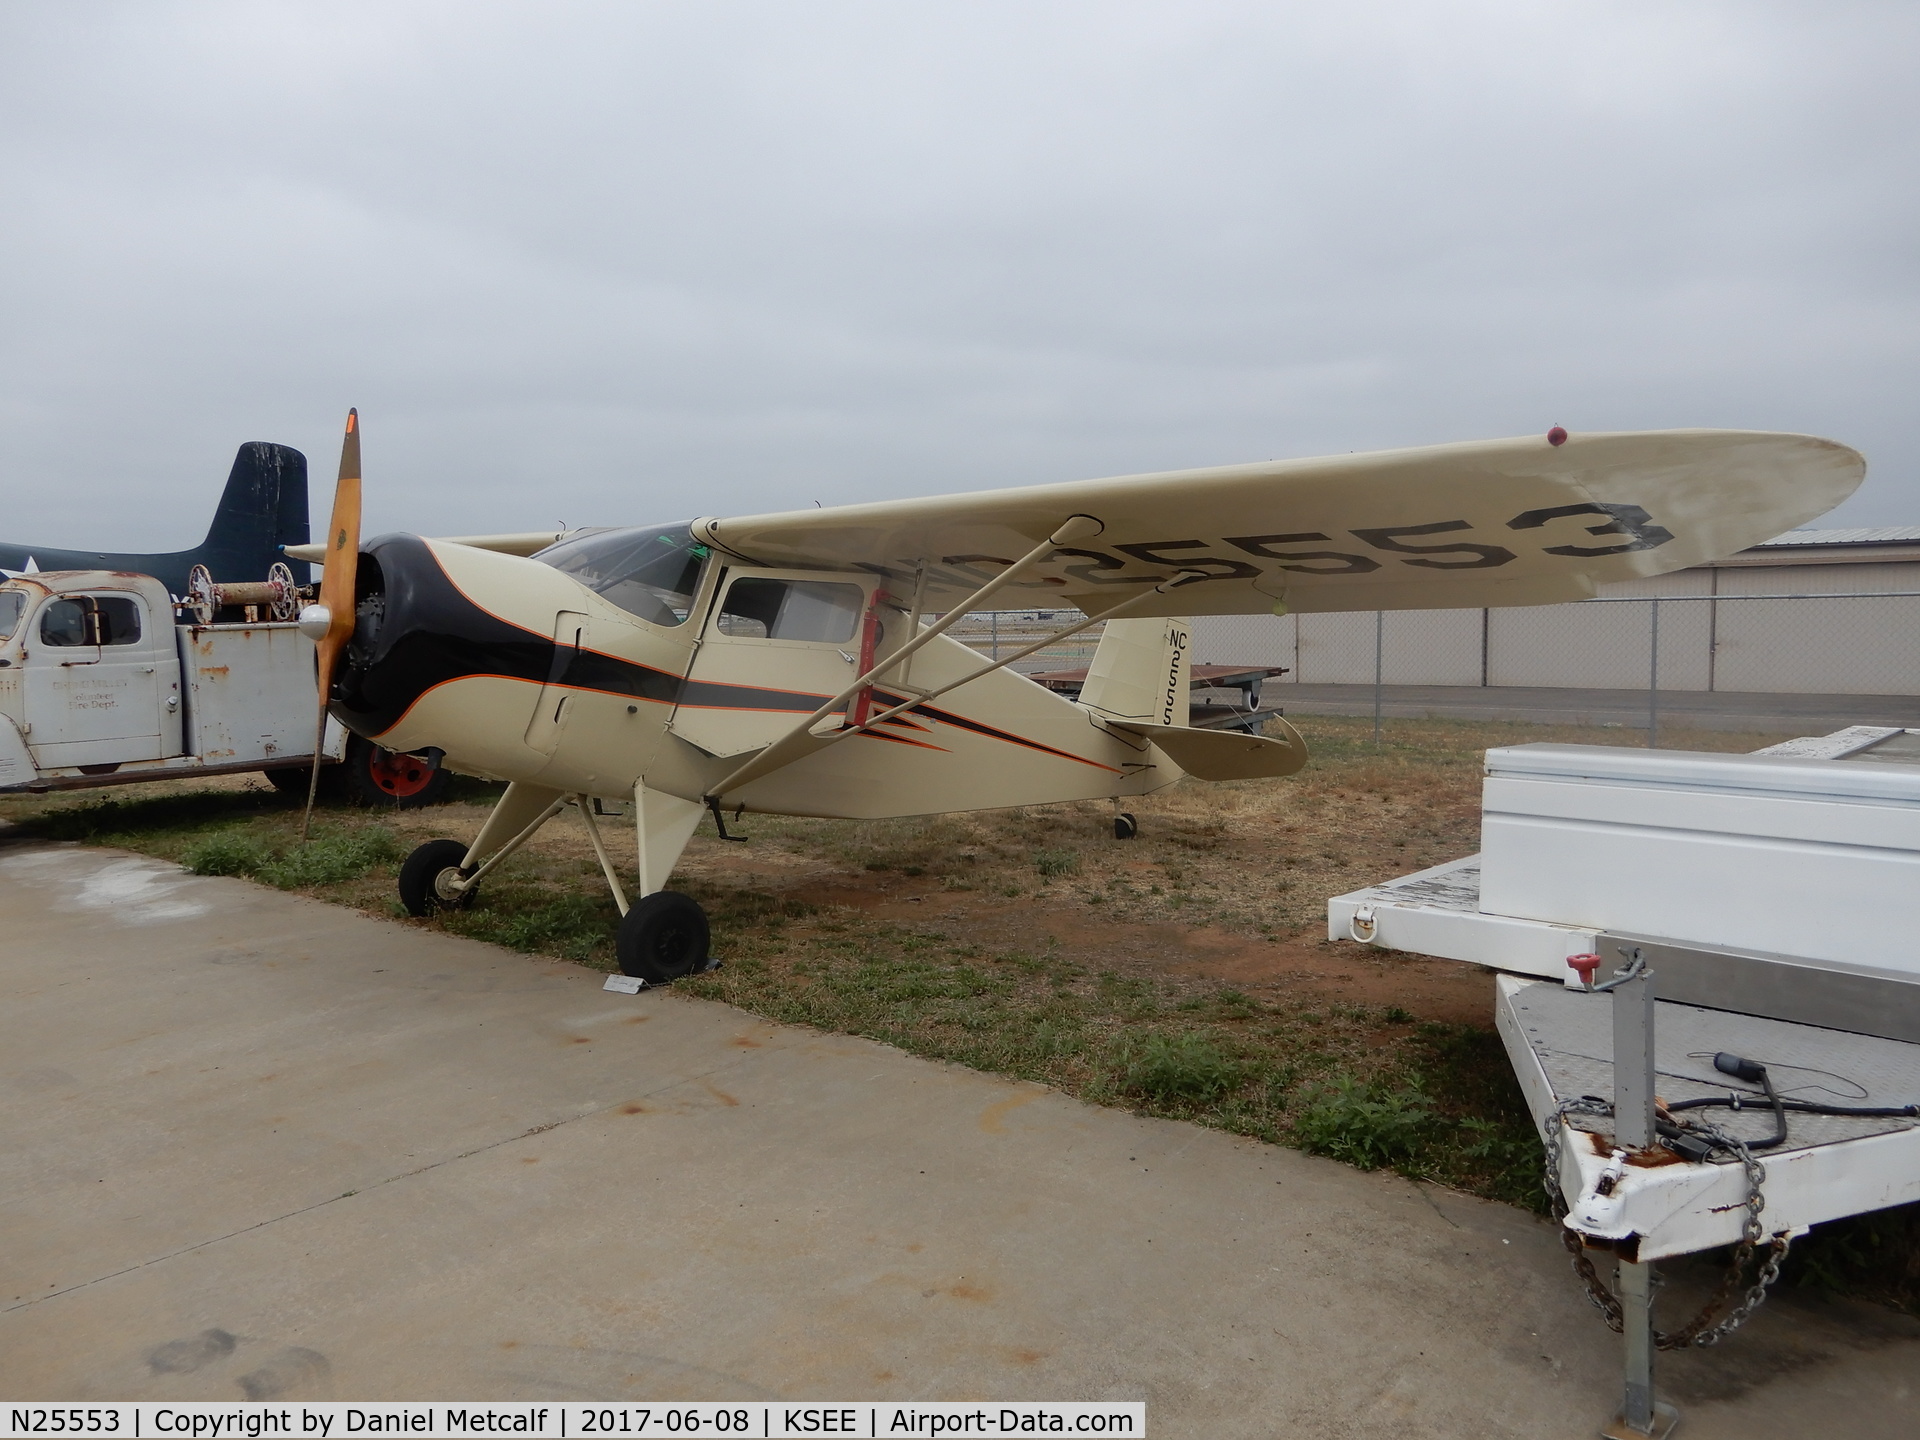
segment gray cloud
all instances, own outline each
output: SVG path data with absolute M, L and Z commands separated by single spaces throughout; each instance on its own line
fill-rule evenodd
M 1920 450 L 1904 423 L 1920 365 L 1915 96 L 1904 72 L 1920 30 L 1911 5 L 1419 4 L 352 4 L 16 6 L 1 11 L 0 458 L 11 539 L 138 546 L 191 539 L 240 440 L 277 439 L 306 448 L 325 487 L 347 405 L 365 416 L 370 527 L 448 532 L 642 521 L 1544 430 L 1720 425 L 1817 431 L 1865 449 L 1873 475 L 1839 517 L 1861 524 L 1920 521 Z

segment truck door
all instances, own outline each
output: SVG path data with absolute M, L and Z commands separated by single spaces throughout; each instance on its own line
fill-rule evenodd
M 154 624 L 142 597 L 132 593 L 104 593 L 53 595 L 42 606 L 24 645 L 27 653 L 21 669 L 27 742 L 38 767 L 45 769 L 159 759 L 166 752 L 164 736 L 178 733 L 177 698 L 171 691 L 178 665 L 162 665 L 154 645 L 164 641 L 171 659 L 171 626 Z M 164 706 L 173 697 L 175 712 L 170 715 Z
M 853 575 L 732 569 L 722 577 L 720 598 L 711 608 L 686 684 L 670 725 L 672 732 L 714 756 L 731 756 L 760 748 L 774 741 L 855 678 L 863 649 L 871 655 L 880 638 L 865 640 L 865 624 L 878 579 Z

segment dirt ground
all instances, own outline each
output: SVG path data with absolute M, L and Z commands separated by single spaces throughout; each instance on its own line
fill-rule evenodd
M 1306 772 L 1290 779 L 1209 785 L 1190 781 L 1129 803 L 1141 830 L 1134 841 L 1112 839 L 1110 805 L 1090 803 L 863 823 L 746 816 L 747 844 L 725 844 L 701 827 L 676 869 L 672 885 L 784 903 L 790 909 L 957 936 L 989 950 L 1044 954 L 1088 969 L 1240 990 L 1293 1005 L 1396 1007 L 1419 1020 L 1487 1025 L 1491 999 L 1485 974 L 1476 967 L 1324 940 L 1325 899 L 1476 851 L 1481 757 L 1488 746 L 1540 741 L 1632 745 L 1640 738 L 1627 730 L 1438 720 L 1390 722 L 1378 746 L 1367 721 L 1320 718 L 1303 722 L 1315 755 Z M 15 820 L 107 802 L 125 806 L 198 791 L 230 796 L 238 818 L 284 831 L 294 811 L 257 776 L 237 776 L 0 800 L 0 816 Z M 614 921 L 584 829 L 563 818 L 552 823 L 500 875 L 519 909 L 540 895 L 571 894 Z M 498 789 L 467 782 L 455 803 L 419 811 L 351 812 L 351 823 L 377 821 L 391 829 L 403 850 L 430 838 L 472 836 Z M 373 913 L 397 917 L 389 871 L 326 893 Z M 1780 737 L 1719 732 L 1671 732 L 1668 748 L 1749 751 Z M 610 945 L 573 939 L 564 953 L 611 968 Z M 618 822 L 605 822 L 618 860 Z M 804 920 L 789 933 L 813 933 Z
M 1490 993 L 1485 972 L 1475 966 L 1326 941 L 1309 933 L 1283 938 L 1252 934 L 1217 924 L 1190 925 L 1176 920 L 1123 920 L 1102 916 L 1078 896 L 1065 892 L 1047 896 L 1047 904 L 949 889 L 931 877 L 842 870 L 819 862 L 772 869 L 759 858 L 713 841 L 691 847 L 682 869 L 713 884 L 761 888 L 823 910 L 847 909 L 907 928 L 936 928 L 992 950 L 1052 954 L 1092 970 L 1211 981 L 1309 1006 L 1342 1003 L 1404 1008 L 1418 1019 L 1484 1025 L 1489 1019 Z M 1118 862 L 1122 871 L 1147 876 L 1157 869 L 1149 859 Z
M 872 1038 L 919 1055 L 1039 1083 L 1091 1102 L 1186 1120 L 1538 1209 L 1539 1142 L 1490 1021 L 1491 983 L 1480 968 L 1324 940 L 1326 898 L 1476 852 L 1484 750 L 1529 741 L 1637 745 L 1629 729 L 1389 719 L 1377 744 L 1365 720 L 1303 720 L 1313 759 L 1300 775 L 1281 781 L 1178 785 L 1131 803 L 1139 837 L 1115 841 L 1110 805 L 1088 803 L 862 823 L 745 816 L 746 845 L 696 835 L 670 881 L 707 907 L 724 968 L 680 985 L 772 1020 Z M 500 788 L 461 780 L 451 804 L 415 811 L 326 811 L 315 817 L 313 846 L 298 844 L 299 809 L 253 777 L 0 798 L 0 844 L 10 823 L 20 839 L 113 845 L 185 862 L 202 873 L 241 874 L 390 919 L 612 970 L 617 913 L 578 819 L 559 819 L 485 881 L 472 908 L 413 921 L 397 905 L 396 865 L 419 842 L 473 836 Z M 1920 1206 L 1828 1226 L 1796 1247 L 1787 1279 L 1920 1311 Z M 1667 748 L 1740 753 L 1775 741 L 1777 735 L 1666 732 Z M 627 856 L 618 822 L 605 822 L 617 857 Z

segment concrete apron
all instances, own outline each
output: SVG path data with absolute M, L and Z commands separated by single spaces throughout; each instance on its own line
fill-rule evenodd
M 298 1399 L 1144 1398 L 1157 1436 L 1591 1436 L 1617 1398 L 1618 1346 L 1581 1297 L 1550 1227 L 1518 1211 L 1181 1124 L 1145 1120 L 867 1043 L 783 1026 L 667 993 L 606 995 L 598 974 L 107 850 L 10 845 L 0 859 L 0 1396 L 13 1399 Z M 1920 1412 L 1920 1327 L 1874 1310 L 1787 1299 L 1721 1349 L 1666 1360 L 1661 1381 L 1693 1436 L 1913 1435 Z

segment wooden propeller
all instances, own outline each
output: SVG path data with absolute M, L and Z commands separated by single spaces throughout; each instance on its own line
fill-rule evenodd
M 317 602 L 303 610 L 299 618 L 300 629 L 317 643 L 318 712 L 309 793 L 301 829 L 301 842 L 306 841 L 316 794 L 330 696 L 338 660 L 354 630 L 356 577 L 361 517 L 361 460 L 357 410 L 349 409 L 326 544 L 326 558 Z

